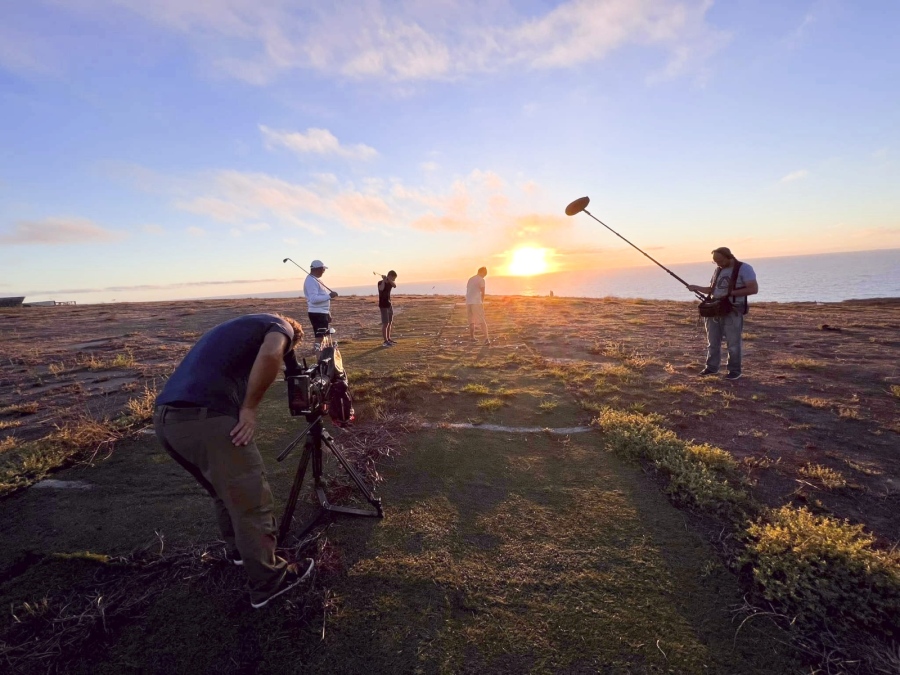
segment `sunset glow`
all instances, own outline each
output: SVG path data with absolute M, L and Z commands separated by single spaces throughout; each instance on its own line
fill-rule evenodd
M 554 276 L 644 266 L 650 262 L 586 213 L 565 215 L 566 204 L 588 195 L 592 215 L 667 265 L 709 261 L 711 248 L 730 245 L 742 261 L 774 256 L 900 249 L 900 89 L 895 82 L 900 2 L 857 3 L 835 0 L 748 3 L 705 0 L 554 0 L 550 2 L 440 2 L 207 0 L 202 2 L 117 0 L 0 0 L 0 294 L 34 301 L 121 302 L 274 294 L 299 297 L 306 273 L 280 261 L 289 256 L 306 269 L 315 258 L 326 262 L 329 289 L 376 293 L 376 274 L 398 271 L 399 293 L 445 288 L 451 295 L 483 264 L 491 270 L 487 281 L 510 276 L 509 291 Z
M 512 252 L 509 268 L 509 274 L 515 276 L 528 276 L 542 274 L 548 272 L 550 267 L 547 258 L 548 249 L 533 247 L 522 247 Z

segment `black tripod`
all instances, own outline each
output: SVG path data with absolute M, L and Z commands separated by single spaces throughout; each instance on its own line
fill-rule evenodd
M 362 478 L 335 445 L 333 437 L 323 428 L 322 412 L 313 412 L 306 416 L 309 424 L 285 449 L 276 460 L 282 462 L 306 435 L 306 441 L 287 503 L 279 525 L 278 541 L 283 544 L 291 525 L 297 502 L 310 460 L 312 460 L 314 487 L 319 503 L 319 511 L 303 528 L 297 537 L 301 538 L 314 527 L 325 513 L 334 513 L 357 516 L 383 518 L 383 510 L 380 498 L 376 498 L 364 483 Z M 323 444 L 329 449 L 348 474 L 367 500 L 376 510 L 374 511 L 333 505 L 328 502 L 322 479 L 323 460 L 322 456 Z

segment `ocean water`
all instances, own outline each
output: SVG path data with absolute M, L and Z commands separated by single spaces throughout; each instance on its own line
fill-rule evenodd
M 748 259 L 757 274 L 760 291 L 751 301 L 758 302 L 836 302 L 851 299 L 900 297 L 900 248 L 875 251 Z M 490 275 L 486 278 L 487 295 L 512 295 L 545 296 L 552 292 L 559 297 L 616 297 L 691 301 L 695 296 L 664 270 L 651 263 L 644 266 L 598 271 L 563 272 L 532 277 L 501 277 Z M 464 295 L 467 277 L 453 280 L 405 283 L 401 276 L 395 295 L 411 294 Z M 690 284 L 707 285 L 715 268 L 711 260 L 707 262 L 667 265 L 670 270 Z M 376 284 L 374 280 L 370 285 L 334 288 L 344 295 L 376 295 Z M 299 291 L 288 291 L 226 297 L 296 297 Z M 643 259 L 636 251 L 635 257 Z
M 781 302 L 804 301 L 835 302 L 850 299 L 900 297 L 900 249 L 874 251 L 766 258 L 747 260 L 757 273 L 760 291 L 752 300 L 759 302 L 774 301 Z M 694 296 L 664 270 L 651 263 L 646 266 L 590 272 L 563 272 L 532 277 L 497 277 L 489 275 L 486 280 L 488 295 L 547 295 L 552 291 L 556 296 L 575 297 L 614 297 L 671 300 L 692 300 Z M 461 280 L 400 284 L 394 293 L 464 295 L 466 278 Z M 712 276 L 714 264 L 710 262 L 666 266 L 688 283 L 706 285 Z M 345 294 L 374 294 L 375 283 L 370 286 L 337 288 Z

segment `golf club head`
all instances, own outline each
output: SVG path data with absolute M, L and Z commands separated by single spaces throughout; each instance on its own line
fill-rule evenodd
M 284 263 L 288 262 L 289 258 L 285 258 L 283 261 L 283 263 Z
M 571 216 L 575 215 L 586 209 L 590 201 L 589 197 L 586 196 L 575 200 L 568 205 L 565 210 L 566 215 Z

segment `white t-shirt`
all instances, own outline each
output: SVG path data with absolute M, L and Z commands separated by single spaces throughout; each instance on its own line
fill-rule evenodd
M 485 278 L 477 274 L 469 279 L 467 283 L 466 298 L 466 304 L 483 304 L 482 295 L 485 288 Z
M 728 292 L 733 266 L 720 271 L 715 287 L 713 289 L 713 298 L 725 297 Z M 735 289 L 740 289 L 745 288 L 748 283 L 756 280 L 756 274 L 752 267 L 748 264 L 742 262 L 740 267 L 735 285 Z M 746 296 L 742 296 L 732 299 L 735 306 L 743 307 L 747 302 Z

